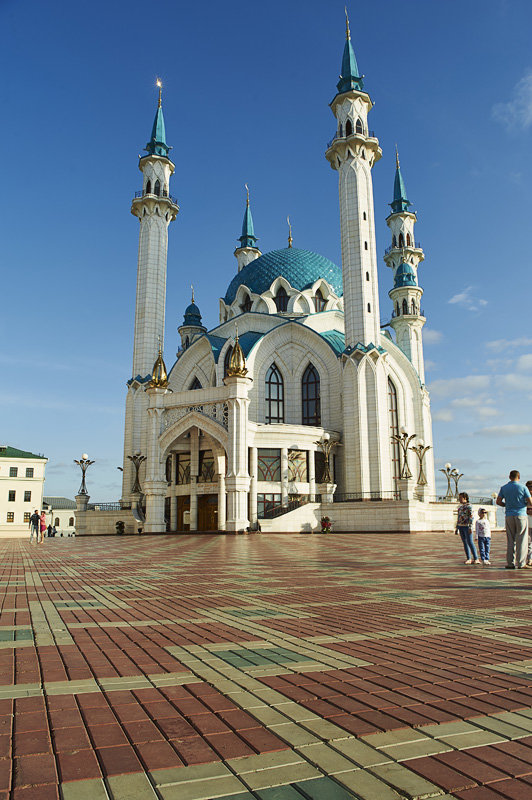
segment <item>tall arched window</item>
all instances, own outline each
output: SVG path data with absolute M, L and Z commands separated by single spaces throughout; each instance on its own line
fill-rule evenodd
M 408 315 L 408 307 L 407 300 L 405 299 L 403 299 L 402 304 L 402 311 L 403 315 Z
M 360 118 L 357 118 L 356 125 L 356 133 L 360 133 L 359 134 L 363 133 L 363 126 L 361 121 Z
M 54 523 L 55 528 L 60 526 L 60 521 L 58 517 L 56 517 Z
M 304 372 L 302 380 L 302 424 L 319 426 L 321 422 L 320 397 L 320 380 L 319 375 L 315 367 L 310 363 Z
M 284 312 L 287 310 L 288 302 L 288 295 L 286 291 L 282 285 L 278 290 L 276 295 L 275 300 L 276 307 L 278 312 Z
M 152 181 L 148 180 L 146 186 L 146 194 L 151 194 L 151 182 Z
M 274 362 L 267 371 L 266 378 L 266 389 L 265 396 L 266 406 L 266 423 L 280 423 L 284 422 L 284 386 L 282 376 Z
M 160 196 L 161 190 L 160 181 L 157 179 L 155 183 L 154 190 L 154 194 L 158 196 Z
M 397 392 L 396 388 L 391 379 L 388 379 L 389 423 L 390 437 L 399 435 L 398 415 Z M 400 460 L 399 445 L 397 441 L 391 438 L 392 477 L 394 482 L 394 486 L 397 487 L 397 482 L 400 477 Z
M 399 304 L 397 302 L 395 305 L 396 316 L 399 316 L 400 314 Z
M 202 386 L 199 380 L 196 375 L 189 388 L 192 390 L 195 390 L 202 389 Z
M 246 294 L 245 298 L 241 306 L 240 307 L 242 312 L 245 313 L 250 312 L 252 307 L 252 301 L 250 296 Z
M 392 238 L 392 247 L 394 247 L 394 249 L 397 245 L 397 240 L 395 234 L 394 234 Z
M 404 237 L 402 231 L 399 235 L 399 246 L 400 248 L 404 247 Z
M 414 300 L 412 300 L 411 305 L 411 314 L 415 315 L 416 313 L 416 305 Z
M 233 346 L 230 346 L 227 350 L 224 359 L 224 377 L 226 377 L 228 373 L 229 366 L 233 350 Z
M 346 123 L 346 136 L 348 136 L 352 135 L 353 131 L 353 128 L 351 120 L 347 120 Z
M 75 517 L 70 517 L 69 520 L 69 527 L 73 527 L 75 523 L 74 518 Z
M 410 233 L 407 233 L 406 240 L 407 246 L 410 246 L 412 243 L 411 237 Z
M 321 290 L 318 288 L 313 299 L 316 313 L 317 312 L 325 311 L 326 301 L 322 294 Z

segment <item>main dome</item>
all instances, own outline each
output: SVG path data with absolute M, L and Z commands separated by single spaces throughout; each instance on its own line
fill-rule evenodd
M 300 291 L 310 288 L 318 279 L 322 278 L 330 284 L 335 294 L 339 296 L 343 296 L 342 270 L 338 266 L 324 256 L 311 251 L 295 248 L 286 248 L 266 253 L 244 266 L 242 270 L 235 275 L 229 285 L 224 300 L 228 306 L 234 301 L 238 288 L 243 285 L 254 293 L 259 295 L 268 290 L 275 279 L 281 276 L 287 280 L 292 287 Z

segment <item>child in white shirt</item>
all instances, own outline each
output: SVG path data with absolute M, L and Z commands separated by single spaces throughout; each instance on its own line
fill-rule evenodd
M 475 524 L 475 530 L 477 537 L 479 554 L 480 558 L 484 564 L 490 564 L 490 553 L 491 533 L 490 524 L 484 508 L 480 508 L 478 511 L 478 518 Z

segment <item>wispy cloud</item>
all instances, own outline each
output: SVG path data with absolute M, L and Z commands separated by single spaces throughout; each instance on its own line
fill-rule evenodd
M 433 396 L 447 397 L 455 395 L 466 395 L 475 392 L 483 392 L 489 389 L 492 378 L 486 375 L 471 375 L 459 378 L 439 379 L 430 383 L 429 387 L 430 391 Z
M 532 354 L 524 354 L 518 358 L 516 365 L 517 371 L 528 371 L 532 370 Z
M 423 331 L 423 340 L 424 344 L 434 344 L 438 343 L 442 340 L 443 334 L 439 331 L 428 328 Z
M 510 348 L 532 346 L 532 338 L 524 337 L 519 337 L 511 340 L 507 339 L 491 340 L 493 341 L 486 342 L 486 347 L 495 352 L 501 352 Z
M 477 436 L 495 437 L 496 438 L 501 437 L 525 435 L 532 433 L 532 425 L 526 424 L 509 424 L 505 425 L 486 427 L 480 429 L 473 434 Z
M 469 286 L 463 292 L 453 295 L 448 301 L 449 304 L 457 304 L 469 311 L 477 311 L 488 304 L 487 300 L 473 296 L 473 286 Z
M 512 92 L 512 98 L 508 101 L 495 104 L 492 108 L 492 115 L 495 120 L 503 125 L 509 131 L 522 130 L 527 130 L 532 124 L 532 69 L 530 68 L 515 86 Z
M 441 422 L 453 422 L 454 418 L 453 412 L 448 408 L 444 408 L 437 411 L 433 414 L 433 420 Z

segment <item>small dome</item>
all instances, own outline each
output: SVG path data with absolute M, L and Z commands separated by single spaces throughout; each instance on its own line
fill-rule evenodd
M 202 327 L 202 319 L 201 314 L 199 309 L 195 303 L 191 303 L 185 310 L 183 326 L 193 326 Z
M 394 288 L 398 288 L 406 286 L 417 286 L 417 281 L 415 272 L 412 266 L 406 262 L 402 262 L 397 269 L 395 275 Z
M 300 291 L 310 288 L 318 279 L 322 278 L 329 283 L 337 296 L 342 296 L 343 292 L 342 275 L 341 269 L 327 258 L 311 251 L 295 248 L 285 248 L 267 253 L 252 261 L 234 276 L 228 287 L 224 300 L 227 305 L 231 304 L 235 299 L 238 288 L 242 285 L 259 295 L 268 290 L 275 279 L 281 276 L 287 280 L 292 287 Z

